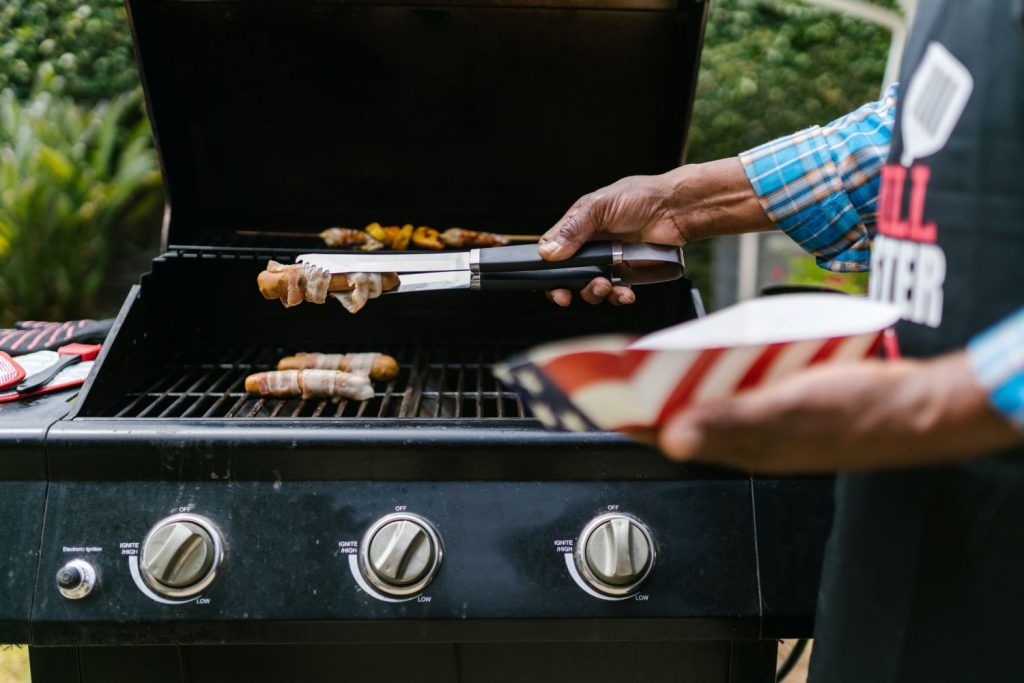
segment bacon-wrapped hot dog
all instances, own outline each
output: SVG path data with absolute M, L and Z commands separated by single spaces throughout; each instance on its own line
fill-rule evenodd
M 277 365 L 278 370 L 308 369 L 312 368 L 321 369 L 339 370 L 356 374 L 368 375 L 371 380 L 380 381 L 388 381 L 397 376 L 399 368 L 397 361 L 389 355 L 378 353 L 361 353 L 339 354 L 315 353 L 298 353 L 294 355 L 281 358 Z
M 267 397 L 342 398 L 361 401 L 372 397 L 374 393 L 368 376 L 335 370 L 317 369 L 273 371 L 256 373 L 245 378 L 245 388 L 247 393 Z
M 381 273 L 351 273 L 346 276 L 351 289 L 343 291 L 332 292 L 331 296 L 337 300 L 351 313 L 356 313 L 364 307 L 368 300 L 378 297 L 384 290 L 384 279 Z M 397 282 L 397 275 L 394 276 Z
M 337 298 L 349 311 L 354 313 L 361 309 L 369 299 L 399 286 L 399 276 L 394 273 L 363 273 L 333 274 L 309 264 L 284 265 L 271 260 L 266 269 L 259 274 L 257 281 L 261 293 L 268 299 L 278 299 L 288 308 L 306 301 L 314 303 L 325 303 L 328 293 Z

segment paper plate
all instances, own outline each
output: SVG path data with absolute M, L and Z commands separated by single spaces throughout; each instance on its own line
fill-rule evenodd
M 656 427 L 673 414 L 686 407 L 778 381 L 812 365 L 858 361 L 877 354 L 884 331 L 899 320 L 899 308 L 865 299 L 827 294 L 796 294 L 751 300 L 710 315 L 635 339 L 618 335 L 578 339 L 541 346 L 496 367 L 495 374 L 504 383 L 514 388 L 540 421 L 550 428 L 574 431 L 599 430 L 629 431 Z

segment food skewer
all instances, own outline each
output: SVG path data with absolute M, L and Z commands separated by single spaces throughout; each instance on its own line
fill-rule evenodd
M 239 236 L 248 237 L 263 237 L 286 238 L 306 238 L 321 239 L 320 233 L 314 233 L 275 231 L 235 230 L 235 234 Z
M 372 251 L 383 248 L 406 250 L 411 246 L 429 250 L 439 250 L 447 248 L 467 248 L 501 246 L 511 243 L 530 243 L 539 241 L 541 235 L 503 234 L 457 228 L 449 228 L 443 232 L 424 226 L 414 229 L 412 224 L 384 227 L 377 223 L 372 223 L 364 230 L 345 228 L 330 228 L 318 233 L 302 232 L 239 230 L 235 234 L 244 237 L 298 238 L 321 239 L 330 247 L 356 247 L 365 251 Z

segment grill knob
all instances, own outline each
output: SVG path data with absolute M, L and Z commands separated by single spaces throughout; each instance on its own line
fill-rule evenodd
M 632 516 L 618 513 L 597 516 L 584 529 L 576 545 L 575 559 L 578 570 L 586 582 L 599 592 L 612 596 L 624 596 L 633 593 L 647 577 L 653 566 L 655 558 L 655 550 L 652 537 L 644 524 Z
M 140 566 L 143 577 L 154 591 L 169 597 L 189 597 L 199 594 L 212 582 L 223 556 L 222 542 L 215 526 L 208 519 L 190 514 L 181 514 L 166 518 L 153 527 L 146 537 L 141 551 Z
M 397 596 L 408 596 L 423 590 L 437 572 L 442 558 L 443 551 L 440 537 L 431 523 L 419 516 L 405 513 L 386 516 L 377 521 L 365 534 L 360 545 L 360 561 L 362 572 L 373 587 L 385 594 Z

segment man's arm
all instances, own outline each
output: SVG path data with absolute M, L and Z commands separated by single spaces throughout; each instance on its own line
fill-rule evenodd
M 738 158 L 684 166 L 659 176 L 631 176 L 580 198 L 541 239 L 540 252 L 547 260 L 562 260 L 572 255 L 582 244 L 593 238 L 636 240 L 681 245 L 697 239 L 781 228 L 833 270 L 863 270 L 867 265 L 866 242 L 873 230 L 879 171 L 887 155 L 894 117 L 895 85 L 880 99 L 824 127 L 813 127 L 741 154 Z M 612 287 L 610 282 L 599 277 L 580 293 L 591 304 L 607 299 L 613 303 L 632 303 L 633 293 L 626 287 Z M 557 304 L 568 305 L 572 293 L 559 289 L 550 295 Z
M 1024 442 L 1024 307 L 1019 312 L 972 340 L 967 349 L 928 361 L 871 362 L 813 368 L 779 384 L 744 393 L 734 398 L 681 411 L 659 434 L 658 444 L 669 457 L 681 460 L 693 459 L 762 472 L 829 472 L 936 465 L 981 456 Z

